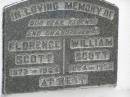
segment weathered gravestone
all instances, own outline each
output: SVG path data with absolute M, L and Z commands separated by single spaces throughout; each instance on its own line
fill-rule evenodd
M 117 58 L 118 36 L 118 8 L 114 5 L 111 4 L 104 1 L 94 0 L 29 0 L 14 5 L 8 6 L 4 8 L 3 27 L 4 31 L 3 32 L 4 42 L 3 49 L 4 47 L 3 81 L 3 93 L 7 94 L 12 93 L 18 93 L 38 91 L 45 90 L 54 90 L 64 88 L 76 87 L 83 86 L 90 86 L 111 85 L 116 85 L 117 77 Z

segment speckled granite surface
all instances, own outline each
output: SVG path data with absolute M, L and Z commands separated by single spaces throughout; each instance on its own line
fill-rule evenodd
M 4 10 L 3 21 L 4 53 L 3 60 L 4 58 L 3 69 L 3 94 L 19 93 L 41 91 L 50 90 L 54 90 L 68 88 L 74 88 L 82 86 L 86 87 L 89 86 L 93 86 L 110 85 L 108 84 L 116 85 L 117 77 L 117 59 L 118 37 L 118 9 L 115 5 L 108 3 L 104 1 L 94 0 L 29 0 L 17 4 L 5 7 Z

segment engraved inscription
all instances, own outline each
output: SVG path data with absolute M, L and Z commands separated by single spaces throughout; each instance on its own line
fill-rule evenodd
M 107 71 L 113 71 L 114 69 L 114 63 L 112 62 L 99 62 L 97 63 L 85 63 L 73 64 L 69 66 L 69 71 L 70 73 L 77 72 L 94 72 Z
M 50 52 L 46 53 L 38 53 L 30 54 L 26 53 L 18 54 L 15 56 L 15 64 L 18 65 L 34 64 L 38 64 L 49 63 L 54 63 L 54 54 Z
M 113 42 L 114 44 L 113 39 L 113 37 L 89 37 L 85 38 L 78 38 L 80 39 L 76 38 L 72 38 L 70 42 L 70 47 L 71 49 L 84 48 L 98 48 L 109 47 L 113 47 Z
M 113 20 L 114 19 L 115 11 L 103 6 L 97 5 L 99 4 L 94 4 L 86 2 L 75 0 L 70 0 L 72 1 L 67 0 L 63 1 L 65 0 L 61 0 L 60 2 L 55 1 L 51 2 L 48 1 L 47 3 L 47 1 L 43 3 L 38 3 L 27 6 L 20 8 L 16 9 L 12 9 L 10 12 L 10 16 L 12 21 L 15 21 L 29 16 L 35 14 L 51 11 L 64 10 L 69 10 L 80 11 L 86 13 L 100 16 L 106 18 L 110 20 Z
M 45 39 L 46 40 L 40 40 L 36 39 L 38 40 L 18 40 L 20 41 L 15 40 L 9 41 L 8 46 L 8 50 L 12 52 L 23 51 L 38 51 L 42 50 L 40 51 L 45 50 L 58 50 L 62 49 L 62 45 L 61 40 L 56 39 L 54 40 L 47 39 L 49 40 Z
M 88 75 L 86 74 L 74 74 L 72 75 L 58 76 L 54 77 L 56 76 L 46 77 L 41 77 L 39 80 L 39 87 L 45 88 L 46 87 L 62 86 L 66 86 L 77 85 L 84 85 L 88 84 Z
M 34 37 L 49 36 L 70 36 L 85 35 L 98 35 L 100 32 L 100 28 L 96 26 L 87 26 L 83 27 L 74 27 L 68 28 L 70 27 L 60 28 L 62 27 L 56 28 L 45 28 L 39 29 L 41 28 L 37 29 L 38 28 L 33 29 L 29 29 L 26 33 L 26 37 Z
M 62 26 L 72 26 L 87 25 L 96 25 L 98 21 L 98 19 L 96 18 L 80 18 L 82 19 L 78 18 L 71 18 L 69 19 L 31 19 L 29 22 L 28 26 L 31 27 L 39 27 L 50 26 L 54 27 L 52 26 L 59 26 L 57 27 Z
M 73 10 L 85 12 L 91 14 L 97 15 L 103 17 L 104 17 L 111 20 L 114 18 L 115 11 L 113 10 L 109 10 L 111 9 L 101 6 L 100 6 L 97 4 L 88 3 L 76 0 L 77 1 L 73 0 L 72 1 L 68 1 L 66 2 L 65 0 L 65 9 L 68 10 Z
M 74 54 L 74 58 L 76 62 L 85 61 L 95 61 L 108 60 L 110 59 L 110 51 L 108 50 L 83 50 L 81 51 L 75 51 Z
M 29 92 L 43 90 L 54 90 L 64 88 L 84 86 L 97 86 L 111 84 L 116 84 L 117 78 L 117 64 L 118 32 L 118 8 L 114 5 L 110 4 L 105 1 L 99 0 L 27 0 L 17 4 L 5 7 L 3 11 L 3 41 L 3 48 L 4 52 L 3 59 L 3 91 L 5 94 L 14 93 Z
M 12 77 L 18 77 L 22 76 L 20 77 L 24 76 L 28 76 L 41 75 L 53 74 L 57 74 L 60 73 L 60 67 L 57 65 L 54 64 L 50 66 L 39 66 L 35 67 L 37 66 L 31 67 L 25 67 L 11 68 L 9 71 L 9 75 Z

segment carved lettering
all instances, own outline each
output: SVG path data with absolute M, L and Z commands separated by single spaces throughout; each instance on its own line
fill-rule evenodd
M 29 6 L 22 7 L 17 9 L 12 9 L 10 12 L 10 16 L 12 21 L 15 21 L 29 16 L 35 14 L 51 11 L 64 10 L 69 10 L 80 11 L 82 12 L 91 14 L 100 16 L 106 18 L 110 20 L 113 20 L 114 19 L 115 11 L 106 7 L 96 4 L 88 3 L 87 1 L 87 3 L 82 1 L 74 0 L 69 1 L 65 0 L 66 1 L 62 0 L 60 2 L 54 1 L 56 2 L 52 1 L 47 1 L 49 2 L 45 1 L 47 2 L 33 4 Z
M 75 85 L 84 85 L 88 84 L 88 75 L 86 74 L 75 74 L 73 75 L 58 76 L 46 77 L 41 77 L 39 80 L 39 87 L 43 88 L 48 87 L 62 86 L 66 86 L 70 85 L 68 86 Z
M 48 52 L 44 53 L 36 53 L 30 54 L 26 53 L 18 54 L 15 56 L 15 64 L 18 65 L 22 65 L 33 64 L 37 64 L 50 63 L 54 63 L 54 54 L 50 52 L 46 53 Z
M 58 65 L 54 65 L 54 64 L 50 66 L 39 66 L 29 67 L 25 67 L 11 68 L 9 71 L 9 75 L 12 77 L 24 76 L 28 76 L 43 75 L 52 74 L 56 74 L 60 73 L 60 67 Z
M 70 47 L 71 49 L 86 48 L 98 48 L 109 47 L 113 47 L 114 44 L 112 43 L 114 43 L 113 38 L 114 37 L 89 37 L 91 38 L 86 37 L 88 38 L 81 38 L 83 39 L 76 38 L 72 38 L 70 42 Z
M 52 26 L 52 27 L 55 26 L 72 26 L 87 25 L 96 25 L 98 23 L 98 19 L 96 18 L 77 18 L 63 19 L 57 18 L 59 19 L 31 19 L 28 24 L 29 27 L 37 27 Z
M 114 63 L 112 62 L 98 62 L 96 63 L 89 63 L 75 64 L 69 65 L 69 71 L 70 73 L 75 72 L 94 72 L 107 71 L 113 71 L 114 69 Z
M 74 58 L 76 62 L 81 61 L 95 61 L 108 60 L 110 59 L 110 51 L 108 50 L 81 50 L 79 51 L 75 51 L 74 54 Z
M 50 50 L 60 50 L 62 48 L 61 41 L 62 40 L 54 39 L 56 40 L 52 39 L 50 39 L 46 40 L 48 39 L 42 40 L 36 39 L 38 40 L 18 40 L 20 41 L 15 40 L 9 41 L 8 46 L 8 50 L 12 52 L 27 51 L 35 51 L 39 50 L 37 51 Z
M 80 27 L 76 28 L 78 27 L 74 28 L 76 27 L 66 28 L 50 28 L 46 29 L 48 28 L 44 29 L 31 29 L 27 31 L 26 36 L 27 37 L 36 37 L 51 36 L 69 36 L 84 35 L 97 35 L 101 32 L 100 31 L 99 27 L 93 26 L 95 27 L 91 26 L 93 27 L 82 27 L 78 28 Z

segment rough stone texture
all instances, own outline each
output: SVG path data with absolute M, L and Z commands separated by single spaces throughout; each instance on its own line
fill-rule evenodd
M 3 49 L 4 47 L 3 80 L 3 94 L 17 93 L 30 92 L 45 90 L 55 90 L 63 88 L 72 88 L 82 86 L 90 86 L 111 85 L 116 85 L 117 77 L 117 59 L 118 37 L 118 9 L 115 5 L 108 3 L 104 1 L 94 0 L 28 0 L 14 5 L 8 6 L 4 8 L 3 23 L 3 32 L 4 42 Z

